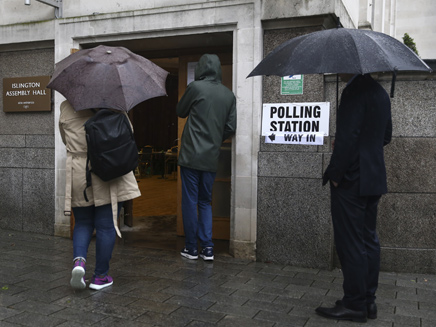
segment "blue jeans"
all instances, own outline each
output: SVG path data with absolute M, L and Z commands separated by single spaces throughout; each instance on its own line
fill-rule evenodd
M 212 189 L 216 174 L 215 172 L 209 172 L 192 169 L 181 166 L 180 170 L 182 182 L 182 212 L 185 237 L 185 247 L 188 249 L 197 249 L 197 236 L 200 241 L 201 248 L 214 246 L 212 239 L 212 208 L 211 204 L 212 198 Z
M 73 248 L 74 258 L 83 257 L 86 261 L 89 244 L 90 244 L 94 229 L 96 230 L 96 254 L 95 275 L 107 275 L 109 268 L 109 264 L 114 246 L 116 237 L 116 232 L 114 227 L 111 204 L 100 206 L 76 207 L 72 208 L 75 220 L 75 224 L 73 238 Z M 121 201 L 118 205 L 118 216 L 122 206 L 122 202 Z

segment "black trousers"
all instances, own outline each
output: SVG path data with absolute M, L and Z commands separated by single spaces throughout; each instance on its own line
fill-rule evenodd
M 374 303 L 376 290 L 377 291 L 380 266 L 380 246 L 378 237 L 376 232 L 377 208 L 381 196 L 359 196 L 359 183 L 356 182 L 346 188 L 340 187 L 334 187 L 331 183 L 331 209 L 334 231 L 335 245 L 341 265 L 344 279 L 343 284 L 344 296 L 342 300 L 344 306 L 350 309 L 362 311 L 366 311 L 367 304 Z

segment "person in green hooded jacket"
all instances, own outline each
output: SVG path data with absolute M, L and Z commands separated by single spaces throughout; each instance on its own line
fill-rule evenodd
M 182 182 L 182 212 L 185 237 L 185 248 L 181 251 L 181 255 L 189 259 L 198 259 L 197 243 L 199 238 L 201 249 L 200 256 L 205 260 L 214 260 L 212 236 L 212 189 L 216 174 L 221 144 L 236 132 L 236 99 L 233 93 L 221 83 L 221 65 L 218 56 L 213 54 L 205 54 L 200 59 L 195 68 L 195 80 L 189 84 L 176 109 L 177 115 L 182 118 L 188 117 L 183 131 L 178 161 Z

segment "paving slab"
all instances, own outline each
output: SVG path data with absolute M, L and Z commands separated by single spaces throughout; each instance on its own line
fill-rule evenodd
M 110 272 L 114 279 L 114 285 L 98 292 L 88 289 L 79 291 L 72 289 L 69 284 L 72 265 L 72 241 L 68 239 L 32 233 L 0 230 L 0 327 L 20 326 L 45 327 L 105 326 L 140 327 L 156 326 L 207 327 L 211 326 L 266 327 L 297 326 L 301 327 L 356 326 L 364 324 L 342 321 L 329 320 L 315 314 L 315 308 L 320 305 L 332 306 L 342 296 L 342 275 L 340 270 L 324 270 L 236 259 L 224 252 L 216 253 L 214 262 L 182 258 L 177 250 L 151 248 L 141 243 L 116 242 Z M 378 319 L 368 321 L 365 326 L 390 327 L 436 327 L 436 275 L 404 274 L 389 272 L 381 272 L 379 289 L 377 295 Z M 92 240 L 87 265 L 86 279 L 88 284 L 93 272 L 95 257 L 95 240 Z

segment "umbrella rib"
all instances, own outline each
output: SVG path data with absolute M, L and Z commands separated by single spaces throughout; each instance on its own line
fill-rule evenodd
M 347 32 L 353 41 L 352 43 L 354 52 L 356 57 L 358 57 L 359 69 L 359 74 L 364 74 L 366 73 L 363 68 L 362 62 L 362 58 L 360 53 L 359 52 L 356 41 L 352 32 L 351 31 L 351 30 L 346 29 Z
M 392 38 L 391 42 L 394 43 L 398 43 L 402 50 L 403 50 L 408 53 L 411 57 L 415 57 L 425 68 L 428 68 L 427 71 L 431 70 L 427 65 L 425 62 L 423 62 L 421 58 L 417 55 L 409 48 L 399 41 L 393 38 Z M 387 52 L 385 48 L 380 45 L 379 43 L 374 41 L 374 43 L 380 51 L 381 51 L 386 55 L 383 57 L 384 61 L 388 63 L 390 67 L 390 71 L 406 70 L 400 68 L 396 66 L 391 66 L 390 61 L 385 58 L 389 58 L 391 54 Z M 384 33 L 377 32 L 373 32 L 377 34 L 371 35 L 366 35 L 372 40 L 374 40 L 374 35 L 382 34 Z M 418 69 L 421 70 L 427 70 L 425 69 Z
M 375 47 L 385 55 L 380 58 L 378 58 L 378 60 L 382 59 L 385 65 L 386 65 L 389 67 L 389 71 L 391 71 L 396 67 L 392 67 L 391 63 L 386 58 L 390 57 L 389 56 L 389 54 L 385 51 L 386 50 L 382 47 L 376 42 L 374 40 L 371 36 L 365 33 L 362 33 L 365 37 L 370 39 Z M 363 72 L 365 73 L 372 73 L 380 71 L 378 70 L 372 70 L 368 71 Z M 362 63 L 362 59 L 359 54 L 360 63 L 361 61 Z M 354 40 L 354 35 L 353 38 Z

